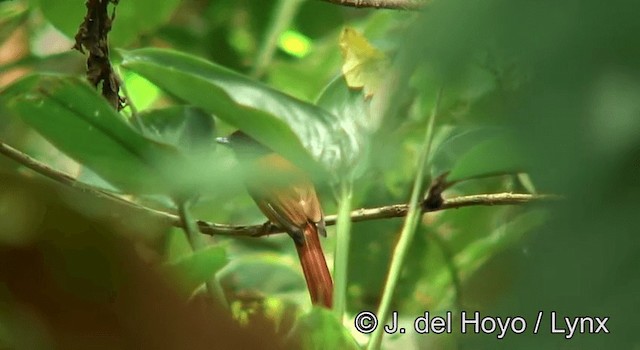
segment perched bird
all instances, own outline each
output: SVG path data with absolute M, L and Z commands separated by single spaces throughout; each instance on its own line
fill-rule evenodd
M 274 224 L 285 230 L 294 241 L 305 278 L 312 303 L 330 308 L 332 304 L 332 294 L 333 284 L 319 240 L 319 234 L 326 236 L 323 213 L 313 184 L 308 175 L 289 161 L 239 130 L 226 137 L 217 139 L 218 142 L 229 146 L 234 152 L 243 169 L 245 186 L 263 214 Z

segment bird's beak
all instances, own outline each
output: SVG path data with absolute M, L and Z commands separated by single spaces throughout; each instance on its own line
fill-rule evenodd
M 228 138 L 226 137 L 218 137 L 217 139 L 216 137 L 216 142 L 221 144 L 228 145 L 230 142 Z

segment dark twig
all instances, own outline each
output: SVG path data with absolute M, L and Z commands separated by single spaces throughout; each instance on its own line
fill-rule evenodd
M 544 201 L 561 199 L 561 197 L 554 195 L 540 195 L 508 193 L 496 193 L 494 194 L 484 194 L 463 196 L 445 199 L 440 207 L 431 209 L 423 208 L 424 213 L 444 210 L 461 208 L 471 206 L 485 206 L 512 205 L 523 204 L 536 201 Z M 271 225 L 229 225 L 215 224 L 199 221 L 198 224 L 202 233 L 210 235 L 246 236 L 251 237 L 256 237 L 285 232 L 278 227 Z M 408 204 L 397 204 L 374 208 L 364 208 L 355 210 L 351 212 L 351 218 L 352 222 L 358 222 L 382 219 L 403 217 L 407 215 L 408 209 Z M 325 221 L 328 226 L 335 225 L 337 219 L 336 215 L 330 215 L 325 217 Z
M 449 172 L 445 172 L 433 180 L 427 192 L 427 195 L 422 204 L 424 209 L 426 210 L 439 208 L 443 204 L 444 200 L 442 194 L 447 187 L 448 183 L 447 184 L 446 178 Z
M 119 80 L 113 69 L 109 60 L 108 34 L 111 29 L 113 20 L 115 19 L 115 7 L 110 17 L 107 8 L 109 3 L 117 4 L 119 0 L 88 0 L 86 3 L 87 13 L 77 32 L 73 48 L 84 54 L 86 49 L 89 54 L 87 61 L 87 79 L 97 88 L 101 85 L 102 94 L 116 110 L 122 109 L 125 101 L 119 94 L 120 85 Z
M 93 196 L 106 199 L 126 206 L 130 208 L 144 212 L 168 224 L 174 224 L 176 216 L 172 214 L 150 208 L 123 198 L 117 195 L 94 187 L 79 181 L 67 174 L 52 168 L 45 164 L 27 155 L 0 141 L 0 153 L 30 169 L 50 179 L 62 184 L 73 188 L 81 192 L 87 193 Z
M 413 0 L 321 0 L 323 1 L 338 5 L 359 8 L 391 9 L 402 10 L 418 10 L 422 9 L 425 5 L 427 1 Z

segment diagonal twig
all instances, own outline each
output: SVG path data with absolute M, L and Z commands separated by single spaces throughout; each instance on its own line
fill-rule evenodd
M 427 1 L 413 0 L 321 0 L 326 2 L 338 5 L 359 8 L 389 9 L 404 10 L 418 10 L 422 9 L 425 5 Z

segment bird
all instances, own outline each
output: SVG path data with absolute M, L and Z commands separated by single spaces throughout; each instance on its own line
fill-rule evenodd
M 275 225 L 287 232 L 294 242 L 306 282 L 312 304 L 328 308 L 332 307 L 333 291 L 333 283 L 320 242 L 319 235 L 326 236 L 324 216 L 314 185 L 307 173 L 285 158 L 238 129 L 226 137 L 218 137 L 216 141 L 227 146 L 232 150 L 243 170 L 244 184 L 249 194 L 270 223 Z

